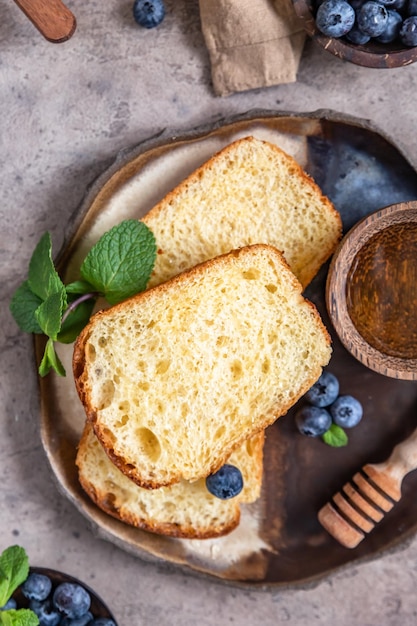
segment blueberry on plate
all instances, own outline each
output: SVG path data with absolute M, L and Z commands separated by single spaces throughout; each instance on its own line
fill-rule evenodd
M 357 399 L 350 395 L 343 395 L 338 397 L 330 407 L 330 413 L 334 423 L 341 427 L 347 428 L 351 428 L 357 425 L 361 421 L 363 414 L 363 409 L 361 404 Z
M 401 41 L 404 45 L 408 47 L 412 47 L 417 46 L 417 16 L 410 16 L 404 20 L 400 30 L 399 36 Z
M 331 405 L 337 397 L 339 393 L 339 382 L 336 376 L 330 372 L 324 371 L 316 382 L 305 395 L 305 399 L 311 404 L 318 407 L 325 407 Z
M 324 434 L 330 427 L 332 423 L 332 419 L 330 413 L 324 408 L 310 405 L 306 405 L 297 411 L 295 418 L 295 423 L 300 433 L 309 437 L 318 437 Z
M 115 622 L 112 619 L 103 617 L 99 617 L 99 618 L 94 619 L 89 626 L 116 626 Z
M 156 27 L 162 22 L 165 16 L 165 6 L 163 0 L 135 0 L 133 7 L 133 15 L 136 22 L 143 27 L 149 29 Z
M 386 27 L 382 34 L 376 37 L 376 41 L 384 44 L 393 42 L 398 38 L 401 28 L 403 22 L 403 18 L 398 12 L 394 10 L 388 9 L 388 18 Z
M 383 33 L 386 27 L 388 19 L 388 12 L 387 8 L 378 2 L 372 0 L 368 0 L 359 10 L 357 14 L 357 24 L 360 30 L 371 37 L 377 37 Z
M 57 586 L 53 594 L 53 604 L 62 614 L 73 619 L 82 617 L 90 608 L 91 600 L 89 593 L 79 584 L 75 583 L 64 582 Z
M 225 464 L 216 472 L 206 477 L 206 486 L 209 492 L 216 497 L 222 499 L 229 499 L 234 497 L 242 491 L 243 487 L 243 477 L 238 467 L 229 464 Z
M 352 6 L 344 0 L 324 0 L 317 10 L 316 19 L 316 25 L 320 32 L 329 37 L 339 38 L 346 34 L 353 26 L 355 19 L 355 12 Z
M 52 583 L 49 577 L 43 574 L 31 572 L 21 587 L 22 593 L 27 599 L 32 600 L 44 601 L 49 595 L 51 591 L 52 587 Z

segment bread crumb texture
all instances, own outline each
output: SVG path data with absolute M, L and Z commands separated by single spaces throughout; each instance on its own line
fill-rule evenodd
M 216 258 L 112 308 L 97 314 L 79 337 L 74 350 L 74 374 L 78 390 L 96 434 L 117 466 L 141 487 L 155 488 L 184 480 L 195 481 L 218 469 L 236 447 L 283 415 L 315 381 L 330 358 L 331 348 L 328 334 L 314 306 L 302 297 L 301 288 L 279 251 L 269 245 L 254 245 Z
M 330 201 L 293 158 L 275 145 L 252 137 L 246 137 L 231 144 L 215 155 L 170 193 L 142 219 L 155 234 L 159 252 L 150 286 L 156 285 L 172 276 L 201 262 L 243 246 L 259 243 L 269 243 L 282 251 L 292 270 L 304 287 L 311 281 L 321 266 L 333 252 L 341 236 L 342 226 L 340 216 Z

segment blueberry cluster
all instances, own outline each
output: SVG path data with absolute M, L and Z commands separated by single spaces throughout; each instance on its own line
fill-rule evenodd
M 315 19 L 318 30 L 326 36 L 334 38 L 344 37 L 351 43 L 361 45 L 365 44 L 372 40 L 382 44 L 397 43 L 407 47 L 417 46 L 417 0 L 317 0 L 316 14 Z
M 324 437 L 324 442 L 332 444 L 324 436 L 335 426 L 341 429 L 354 427 L 362 420 L 363 410 L 361 403 L 354 397 L 350 395 L 339 395 L 339 382 L 336 376 L 328 371 L 324 371 L 317 381 L 304 396 L 305 403 L 298 410 L 295 415 L 295 423 L 300 433 L 310 437 Z
M 148 29 L 158 26 L 163 20 L 165 16 L 165 6 L 163 0 L 135 0 L 133 6 L 133 16 L 136 22 L 141 26 Z
M 209 492 L 216 497 L 222 499 L 229 499 L 234 497 L 242 491 L 243 487 L 243 478 L 240 470 L 236 466 L 229 464 L 225 464 L 216 472 L 210 475 L 206 479 L 206 486 Z
M 34 572 L 31 572 L 21 587 L 22 595 L 28 600 L 28 606 L 37 616 L 39 620 L 39 626 L 117 626 L 111 618 L 94 617 L 90 610 L 91 604 L 91 597 L 87 590 L 78 583 L 64 582 L 53 587 L 51 579 L 47 575 Z M 1 610 L 21 608 L 12 597 Z

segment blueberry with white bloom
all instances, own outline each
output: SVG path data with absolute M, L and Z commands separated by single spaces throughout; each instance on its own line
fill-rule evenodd
M 53 604 L 62 614 L 73 619 L 82 617 L 90 608 L 91 599 L 89 594 L 80 584 L 65 582 L 58 585 L 53 594 Z
M 352 27 L 355 21 L 355 12 L 352 6 L 344 0 L 324 0 L 317 10 L 316 19 L 316 25 L 320 32 L 329 37 L 339 38 L 345 35 Z
M 209 492 L 216 497 L 224 500 L 232 498 L 239 494 L 243 488 L 243 478 L 239 468 L 230 464 L 225 464 L 216 472 L 210 475 L 206 479 L 206 486 Z
M 361 403 L 357 399 L 350 395 L 343 395 L 338 397 L 330 407 L 330 413 L 335 424 L 343 428 L 351 428 L 357 425 L 361 421 L 363 414 L 363 409 Z
M 309 437 L 318 437 L 322 435 L 331 427 L 332 421 L 331 415 L 325 408 L 309 405 L 305 405 L 296 412 L 295 419 L 296 425 L 300 433 Z
M 135 0 L 133 7 L 133 15 L 136 22 L 143 27 L 149 29 L 156 27 L 162 22 L 165 16 L 165 6 L 163 0 Z
M 335 375 L 328 371 L 324 371 L 319 378 L 313 385 L 305 395 L 305 399 L 311 404 L 318 407 L 325 407 L 331 405 L 337 397 L 339 393 L 339 381 Z
M 383 33 L 387 25 L 388 19 L 388 11 L 385 6 L 373 0 L 369 0 L 360 8 L 357 14 L 357 25 L 360 30 L 371 37 L 377 37 Z

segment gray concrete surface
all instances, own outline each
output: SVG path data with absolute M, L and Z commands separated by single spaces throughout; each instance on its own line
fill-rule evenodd
M 372 70 L 344 63 L 307 41 L 296 83 L 242 93 L 223 99 L 214 96 L 211 87 L 209 62 L 201 32 L 197 0 L 167 0 L 167 18 L 158 30 L 140 31 L 131 20 L 131 0 L 67 2 L 78 18 L 78 29 L 71 40 L 58 46 L 46 42 L 11 0 L 1 2 L 0 38 L 1 166 L 1 221 L 0 272 L 1 306 L 0 549 L 14 542 L 26 546 L 32 563 L 54 567 L 76 575 L 98 590 L 113 608 L 120 626 L 266 625 L 287 624 L 294 626 L 413 626 L 417 620 L 417 541 L 413 541 L 405 550 L 333 575 L 311 589 L 255 591 L 238 589 L 142 561 L 107 542 L 94 537 L 86 520 L 57 491 L 40 441 L 37 381 L 32 361 L 31 339 L 18 331 L 7 309 L 10 296 L 25 273 L 33 247 L 45 229 L 52 233 L 55 249 L 59 248 L 67 226 L 90 182 L 109 164 L 119 149 L 134 145 L 166 127 L 182 131 L 255 108 L 302 112 L 326 108 L 370 119 L 404 148 L 411 159 L 417 162 L 416 106 L 417 64 L 388 71 Z

